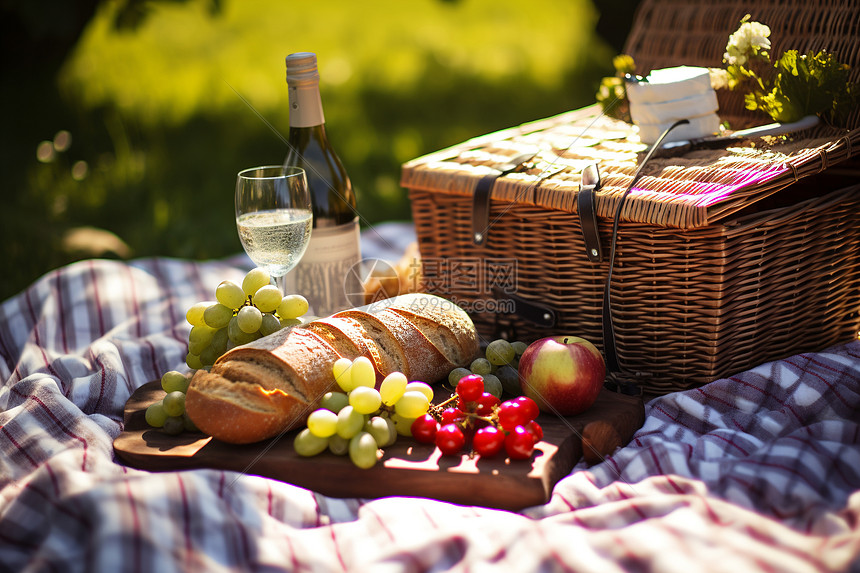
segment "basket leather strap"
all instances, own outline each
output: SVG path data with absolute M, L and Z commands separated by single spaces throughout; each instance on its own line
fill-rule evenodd
M 638 181 L 642 175 L 643 168 L 660 148 L 667 135 L 675 128 L 681 125 L 688 124 L 688 120 L 684 119 L 675 122 L 662 133 L 660 137 L 651 147 L 638 167 L 629 185 L 618 201 L 614 215 L 609 255 L 608 270 L 604 291 L 604 297 L 602 313 L 602 319 L 604 350 L 607 369 L 610 373 L 619 373 L 621 369 L 618 359 L 615 333 L 612 321 L 611 306 L 611 282 L 616 253 L 619 223 L 625 199 Z
M 475 245 L 483 245 L 486 241 L 490 226 L 490 196 L 496 179 L 517 171 L 525 164 L 536 156 L 535 152 L 518 155 L 506 163 L 495 167 L 500 173 L 486 175 L 480 179 L 475 190 L 473 201 L 472 224 L 472 237 Z
M 583 169 L 580 187 L 577 197 L 577 209 L 587 257 L 591 262 L 598 263 L 603 261 L 603 257 L 598 229 L 595 197 L 595 193 L 601 184 L 598 168 L 596 163 Z
M 496 179 L 499 175 L 492 174 L 483 176 L 478 182 L 473 199 L 472 228 L 472 237 L 475 245 L 482 245 L 485 243 L 489 225 L 489 219 L 490 199 L 491 191 Z
M 553 328 L 557 325 L 558 316 L 555 310 L 548 306 L 527 299 L 510 292 L 504 290 L 498 287 L 493 287 L 493 293 L 496 300 L 508 299 L 514 302 L 515 306 L 515 314 L 517 318 L 524 319 L 535 325 L 545 328 Z

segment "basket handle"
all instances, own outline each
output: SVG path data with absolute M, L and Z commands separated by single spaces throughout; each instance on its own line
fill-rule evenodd
M 609 255 L 608 270 L 604 290 L 604 298 L 602 312 L 602 319 L 604 350 L 607 369 L 610 373 L 619 373 L 621 369 L 618 361 L 616 340 L 611 313 L 611 282 L 616 252 L 619 222 L 625 200 L 641 176 L 644 167 L 660 147 L 667 135 L 676 127 L 690 123 L 685 118 L 674 123 L 666 129 L 648 151 L 643 160 L 638 166 L 631 181 L 619 200 L 614 214 Z

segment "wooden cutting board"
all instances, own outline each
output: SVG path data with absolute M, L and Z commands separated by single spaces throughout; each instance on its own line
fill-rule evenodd
M 186 433 L 173 437 L 147 425 L 144 410 L 165 395 L 158 380 L 138 387 L 127 402 L 124 414 L 124 431 L 113 441 L 116 455 L 129 466 L 152 471 L 165 471 L 201 468 L 225 469 L 277 479 L 333 497 L 376 498 L 390 496 L 416 496 L 469 505 L 515 510 L 547 502 L 556 483 L 568 474 L 580 459 L 595 463 L 627 443 L 644 421 L 643 399 L 603 390 L 594 406 L 579 416 L 561 418 L 543 414 L 537 419 L 544 429 L 544 439 L 538 443 L 531 460 L 509 461 L 500 454 L 494 459 L 471 458 L 465 453 L 461 456 L 442 456 L 434 446 L 419 444 L 412 439 L 400 437 L 395 445 L 386 448 L 380 463 L 365 471 L 353 466 L 347 457 L 340 457 L 327 452 L 312 458 L 298 457 L 292 446 L 294 432 L 267 441 L 249 445 L 233 445 L 220 442 L 200 433 Z

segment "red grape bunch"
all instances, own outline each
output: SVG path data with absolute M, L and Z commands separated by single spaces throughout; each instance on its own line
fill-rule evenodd
M 529 459 L 536 443 L 542 439 L 543 431 L 536 419 L 539 412 L 538 404 L 524 395 L 502 402 L 494 395 L 485 391 L 483 376 L 473 374 L 461 378 L 457 384 L 456 391 L 450 399 L 434 407 L 426 414 L 417 418 L 412 425 L 412 435 L 418 442 L 436 445 L 444 455 L 456 455 L 462 452 L 471 437 L 471 452 L 482 457 L 493 457 L 503 450 L 511 460 Z

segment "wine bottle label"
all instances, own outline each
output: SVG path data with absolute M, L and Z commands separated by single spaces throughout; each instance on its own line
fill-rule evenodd
M 290 127 L 313 127 L 325 123 L 324 115 L 319 90 L 318 83 L 315 85 L 289 85 L 288 92 L 290 109 L 289 120 Z
M 312 307 L 312 314 L 323 317 L 351 307 L 349 300 L 363 289 L 359 276 L 354 269 L 361 259 L 360 246 L 360 233 L 358 221 L 356 217 L 352 222 L 332 227 L 314 228 L 307 250 L 293 273 L 297 292 L 305 296 Z

